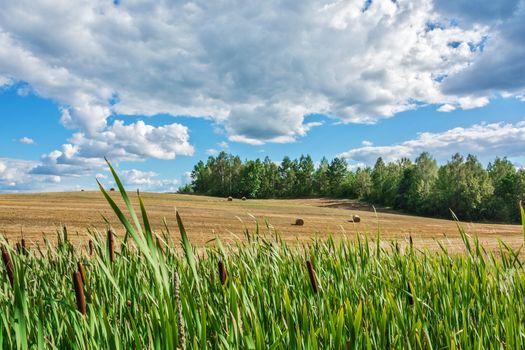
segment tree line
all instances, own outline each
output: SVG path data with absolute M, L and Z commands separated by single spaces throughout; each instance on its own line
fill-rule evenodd
M 450 217 L 450 208 L 460 219 L 471 220 L 487 220 L 505 222 L 518 222 L 520 219 L 518 207 L 520 200 L 525 200 L 525 169 L 517 169 L 507 158 L 497 158 L 485 168 L 474 155 L 463 156 L 457 153 L 445 164 L 439 166 L 436 160 L 427 152 L 422 153 L 414 161 L 404 158 L 398 161 L 386 163 L 380 156 L 373 167 L 361 167 L 353 171 L 349 170 L 347 162 L 342 158 L 335 158 L 330 161 L 324 157 L 317 167 L 309 155 L 303 155 L 297 160 L 285 156 L 279 165 L 268 158 L 242 161 L 239 156 L 222 152 L 215 157 L 210 156 L 206 162 L 200 161 L 195 165 L 191 174 L 192 182 L 179 190 L 183 193 L 194 193 L 215 196 L 228 196 L 254 198 L 293 198 L 322 197 L 358 199 L 372 204 L 390 207 L 414 214 L 439 217 Z

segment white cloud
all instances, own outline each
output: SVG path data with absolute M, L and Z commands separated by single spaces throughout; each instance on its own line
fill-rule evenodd
M 219 151 L 215 149 L 207 149 L 206 152 L 207 155 L 211 156 L 215 156 L 219 154 Z
M 98 133 L 88 136 L 83 132 L 76 133 L 69 139 L 69 143 L 63 145 L 61 150 L 56 150 L 42 157 L 42 164 L 35 168 L 32 172 L 42 174 L 81 175 L 89 173 L 105 164 L 102 158 L 106 157 L 112 161 L 121 160 L 136 161 L 151 158 L 169 160 L 174 159 L 178 155 L 193 155 L 194 149 L 189 142 L 189 135 L 187 127 L 175 123 L 158 127 L 154 127 L 141 121 L 127 125 L 118 120 Z
M 71 177 L 72 173 L 67 173 L 67 167 L 65 172 L 65 176 L 51 175 L 43 175 L 33 171 L 41 166 L 40 162 L 9 158 L 0 158 L 0 192 L 25 192 L 29 191 L 36 192 L 63 191 L 77 190 L 80 188 L 86 188 L 95 189 L 95 177 L 102 181 L 108 181 L 114 186 L 113 180 L 108 180 L 108 176 L 102 173 L 94 175 L 86 170 L 86 172 L 74 171 L 75 176 Z M 160 178 L 159 174 L 152 172 L 132 169 L 130 170 L 119 170 L 118 173 L 125 186 L 131 189 L 136 188 L 146 191 L 176 191 L 180 184 L 180 180 Z
M 374 0 L 364 12 L 362 2 L 326 1 L 309 0 L 291 3 L 253 2 L 143 2 L 125 1 L 116 6 L 109 0 L 66 2 L 42 0 L 5 0 L 0 15 L 0 85 L 13 81 L 27 81 L 35 93 L 58 101 L 62 107 L 62 123 L 67 127 L 81 129 L 85 153 L 89 143 L 98 144 L 103 134 L 111 133 L 117 123 L 108 126 L 108 117 L 115 113 L 152 116 L 161 113 L 209 118 L 226 132 L 231 141 L 259 144 L 270 142 L 292 142 L 319 124 L 306 122 L 305 114 L 322 113 L 342 122 L 371 123 L 423 104 L 449 104 L 464 108 L 456 96 L 443 95 L 440 88 L 442 77 L 462 71 L 480 55 L 479 44 L 487 33 L 487 26 L 479 25 L 466 30 L 456 25 L 427 26 L 441 20 L 430 0 L 408 1 Z M 145 157 L 171 158 L 178 151 L 166 149 L 165 144 L 143 153 L 136 151 L 140 143 L 130 139 L 123 151 Z M 190 153 L 186 144 L 180 154 Z M 460 97 L 487 98 L 484 94 L 472 96 Z
M 482 107 L 488 104 L 490 100 L 486 97 L 479 97 L 475 98 L 471 97 L 462 97 L 458 99 L 458 103 L 461 108 L 464 109 L 472 109 Z
M 364 146 L 372 146 L 373 144 L 374 143 L 368 140 L 364 140 L 360 143 Z
M 478 94 L 487 95 L 496 93 L 517 95 L 525 93 L 525 0 L 477 1 L 460 0 L 462 1 L 438 1 L 438 8 L 443 7 L 443 12 L 460 19 L 467 24 L 472 23 L 487 25 L 491 27 L 491 34 L 487 38 L 483 54 L 476 58 L 468 68 L 451 75 L 444 82 L 442 86 L 444 92 L 450 94 Z
M 450 104 L 443 104 L 436 110 L 440 112 L 445 112 L 445 113 L 454 111 L 455 109 L 456 111 L 456 107 Z
M 9 78 L 5 76 L 0 75 L 0 88 L 4 88 L 12 84 L 12 80 Z
M 419 134 L 417 138 L 405 141 L 399 144 L 388 146 L 369 146 L 353 149 L 339 155 L 353 162 L 373 164 L 380 155 L 386 161 L 394 161 L 403 157 L 414 158 L 422 152 L 427 151 L 441 161 L 448 159 L 452 154 L 459 152 L 463 154 L 470 153 L 477 155 L 482 161 L 488 161 L 498 156 L 507 156 L 512 159 L 525 156 L 525 120 L 516 124 L 506 123 L 477 124 L 466 128 L 458 127 L 439 133 L 424 132 Z
M 30 145 L 35 144 L 35 141 L 31 138 L 27 137 L 23 137 L 18 140 L 20 143 Z
M 0 158 L 0 192 L 8 192 L 48 190 L 53 190 L 58 188 L 55 185 L 60 183 L 62 179 L 60 176 L 52 175 L 37 175 L 31 174 L 31 170 L 38 165 L 38 162 L 9 158 Z
M 143 191 L 176 191 L 179 186 L 179 181 L 175 179 L 158 179 L 159 174 L 154 172 L 148 171 L 143 171 L 135 169 L 127 170 L 119 172 L 119 176 L 123 182 L 126 187 L 132 187 L 134 186 Z
M 222 141 L 217 144 L 221 149 L 225 149 L 229 148 L 229 144 L 225 141 Z

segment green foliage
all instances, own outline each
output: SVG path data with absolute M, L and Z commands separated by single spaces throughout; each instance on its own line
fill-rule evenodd
M 453 210 L 460 218 L 470 220 L 493 220 L 503 222 L 519 222 L 518 202 L 525 199 L 525 170 L 521 169 L 517 170 L 509 160 L 498 158 L 485 170 L 474 155 L 468 155 L 466 159 L 457 153 L 450 161 L 441 166 L 425 151 L 413 163 L 408 159 L 404 158 L 396 162 L 385 163 L 382 158 L 378 158 L 373 168 L 365 167 L 350 171 L 345 159 L 335 158 L 330 162 L 324 156 L 316 169 L 311 157 L 307 155 L 293 160 L 286 156 L 278 166 L 267 157 L 262 162 L 258 159 L 241 162 L 239 158 L 222 152 L 216 157 L 210 157 L 207 163 L 199 162 L 192 173 L 193 183 L 181 189 L 182 193 L 193 193 L 223 196 L 243 196 L 255 198 L 290 198 L 313 197 L 352 198 L 421 215 L 444 217 L 450 217 L 449 210 Z
M 445 211 L 452 209 L 459 216 L 466 219 L 479 219 L 483 217 L 483 206 L 487 201 L 493 192 L 493 187 L 487 172 L 483 168 L 475 156 L 469 155 L 465 161 L 458 153 L 448 163 L 439 169 L 434 196 L 434 205 L 442 210 L 440 214 L 446 215 Z
M 159 235 L 152 231 L 144 202 L 139 198 L 140 218 L 111 166 L 126 210 L 122 210 L 101 185 L 101 190 L 132 240 L 117 241 L 119 247 L 114 263 L 105 258 L 105 238 L 96 230 L 89 231 L 95 243 L 95 255 L 90 257 L 70 244 L 65 228 L 60 234 L 57 246 L 46 241 L 46 250 L 33 250 L 26 254 L 16 252 L 2 239 L 0 245 L 9 252 L 14 268 L 13 284 L 7 279 L 3 266 L 0 272 L 0 347 L 10 349 L 47 348 L 88 349 L 104 347 L 115 349 L 234 348 L 251 349 L 342 348 L 417 349 L 462 348 L 525 348 L 523 329 L 525 322 L 525 270 L 518 251 L 514 251 L 502 242 L 496 256 L 484 250 L 477 239 L 473 240 L 459 227 L 467 254 L 450 256 L 444 248 L 439 252 L 419 251 L 411 247 L 402 252 L 397 242 L 369 242 L 367 236 L 357 235 L 358 239 L 316 240 L 299 247 L 290 247 L 271 231 L 246 232 L 247 240 L 224 246 L 218 239 L 200 254 L 195 253 L 180 217 L 176 214 L 182 249 L 177 249 L 167 228 Z M 86 316 L 77 311 L 71 276 L 81 261 L 86 269 L 83 289 L 88 305 Z M 314 294 L 305 260 L 311 261 L 318 289 Z M 219 260 L 223 262 L 228 276 L 224 285 L 219 281 L 217 268 Z M 174 283 L 176 273 L 180 282 Z

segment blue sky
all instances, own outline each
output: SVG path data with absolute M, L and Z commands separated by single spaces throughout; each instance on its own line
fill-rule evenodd
M 351 167 L 373 164 L 378 155 L 391 162 L 403 157 L 415 158 L 421 151 L 428 151 L 443 163 L 455 152 L 476 154 L 486 164 L 497 156 L 507 156 L 518 166 L 525 166 L 525 0 L 495 1 L 306 1 L 294 4 L 211 2 L 86 1 L 68 5 L 62 2 L 5 0 L 0 19 L 0 192 L 51 191 L 94 189 L 96 176 L 109 183 L 103 160 L 104 155 L 115 163 L 129 187 L 155 191 L 170 191 L 185 183 L 195 162 L 223 150 L 249 159 L 268 156 L 275 161 L 308 153 L 317 161 L 322 157 L 345 157 Z M 56 24 L 49 27 L 47 18 L 56 18 Z

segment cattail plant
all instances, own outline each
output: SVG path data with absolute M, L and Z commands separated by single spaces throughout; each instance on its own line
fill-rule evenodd
M 91 256 L 93 255 L 93 251 L 94 249 L 92 240 L 89 240 L 88 244 L 89 250 L 89 255 Z
M 318 293 L 318 287 L 314 269 L 313 268 L 312 262 L 309 260 L 307 262 L 307 266 L 310 280 L 313 292 L 316 294 Z
M 10 283 L 13 287 L 14 279 L 14 274 L 12 261 L 10 256 L 9 253 L 5 247 L 3 247 L 2 250 L 2 257 Z
M 178 325 L 179 345 L 181 350 L 185 350 L 186 346 L 185 333 L 183 320 L 182 305 L 180 295 L 180 284 L 179 277 L 177 271 L 174 274 L 174 290 L 175 302 L 177 307 L 178 315 Z
M 218 264 L 219 278 L 222 285 L 223 285 L 226 283 L 228 274 L 224 264 L 222 260 L 219 260 Z
M 80 274 L 83 284 L 87 283 L 86 282 L 86 278 L 84 265 L 80 261 L 77 263 L 78 271 Z
M 27 253 L 26 242 L 24 238 L 22 238 L 21 241 L 21 251 L 23 255 L 27 255 Z
M 115 248 L 114 237 L 113 231 L 109 230 L 107 232 L 107 241 L 109 257 L 110 262 L 113 263 L 114 261 L 114 253 Z
M 86 303 L 85 298 L 81 273 L 77 271 L 73 273 L 73 281 L 75 292 L 76 298 L 77 308 L 80 313 L 84 315 L 87 313 Z

